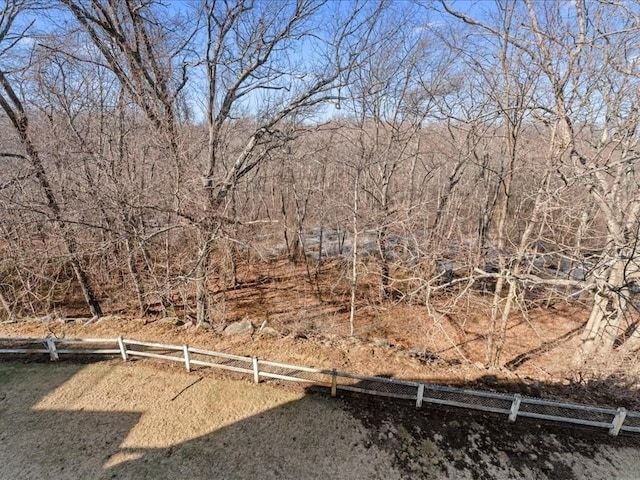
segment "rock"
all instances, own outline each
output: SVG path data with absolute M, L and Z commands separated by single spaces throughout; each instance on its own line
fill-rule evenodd
M 166 317 L 155 320 L 156 323 L 161 324 L 173 325 L 177 325 L 182 321 L 176 316 L 166 316 Z M 183 321 L 182 324 L 184 323 Z
M 376 346 L 383 347 L 389 347 L 390 345 L 388 341 L 384 339 L 380 338 L 375 338 L 374 337 L 373 342 Z
M 265 327 L 260 330 L 260 335 L 263 336 L 268 336 L 275 337 L 280 335 L 278 331 L 271 327 Z
M 225 335 L 241 334 L 248 333 L 253 333 L 254 327 L 250 320 L 246 319 L 231 324 L 227 326 L 224 330 Z

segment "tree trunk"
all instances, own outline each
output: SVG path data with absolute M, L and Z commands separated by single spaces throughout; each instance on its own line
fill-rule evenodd
M 504 276 L 505 272 L 502 268 L 500 271 L 500 276 L 497 280 L 493 295 L 491 314 L 487 331 L 487 338 L 485 359 L 486 364 L 493 367 L 495 363 L 495 357 L 494 353 L 496 341 L 495 337 L 497 320 L 500 312 L 500 304 L 502 300 L 502 293 L 504 286 Z
M 13 317 L 13 313 L 11 308 L 9 304 L 4 295 L 0 291 L 0 305 L 3 307 L 7 314 L 7 321 L 12 321 Z
M 378 247 L 380 258 L 381 282 L 381 294 L 383 300 L 389 297 L 389 292 L 390 268 L 387 251 L 388 247 L 387 227 L 384 225 L 380 227 L 378 234 Z
M 6 96 L 0 93 L 0 105 L 7 115 L 18 135 L 33 169 L 35 176 L 47 202 L 47 207 L 55 224 L 61 231 L 65 245 L 69 254 L 72 267 L 92 316 L 97 319 L 102 316 L 102 310 L 99 302 L 90 284 L 88 277 L 79 260 L 76 242 L 68 228 L 67 224 L 62 220 L 61 208 L 54 193 L 37 149 L 31 137 L 28 119 L 24 107 L 4 74 L 0 72 L 0 86 L 5 90 Z
M 131 243 L 131 239 L 126 239 L 127 259 L 127 265 L 130 276 L 134 284 L 140 317 L 145 317 L 148 310 L 148 306 L 145 299 L 145 293 L 144 289 L 137 266 L 137 257 Z
M 613 346 L 621 327 L 626 307 L 626 299 L 629 295 L 628 288 L 625 288 L 625 274 L 626 260 L 617 260 L 615 264 L 610 267 L 606 281 L 598 283 L 589 319 L 582 335 L 582 343 L 576 354 L 576 360 L 579 362 L 596 353 L 609 351 Z
M 359 180 L 360 172 L 358 169 L 355 174 L 354 187 L 354 191 L 352 217 L 353 234 L 352 255 L 351 289 L 350 306 L 350 336 L 354 336 L 355 328 L 356 300 L 358 273 L 357 267 L 358 255 L 358 215 L 359 193 Z
M 207 322 L 209 317 L 209 292 L 208 288 L 209 270 L 209 265 L 211 254 L 211 244 L 208 239 L 205 244 L 201 248 L 199 254 L 199 262 L 196 269 L 196 321 L 198 327 L 203 326 L 204 322 Z
M 71 261 L 72 267 L 80 285 L 82 292 L 91 314 L 94 319 L 102 317 L 103 313 L 99 302 L 88 280 L 86 273 L 82 268 L 77 258 L 72 254 Z

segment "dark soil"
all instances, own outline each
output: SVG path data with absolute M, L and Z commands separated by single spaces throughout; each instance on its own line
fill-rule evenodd
M 640 473 L 631 468 L 630 459 L 640 453 L 640 436 L 609 436 L 607 432 L 523 419 L 511 424 L 504 416 L 452 409 L 435 408 L 428 406 L 418 409 L 408 403 L 387 401 L 350 394 L 344 407 L 368 429 L 370 443 L 393 456 L 394 465 L 407 479 L 466 478 L 477 480 L 492 480 L 498 478 L 517 478 L 578 480 L 607 478 L 628 479 L 639 478 Z M 621 452 L 623 458 L 616 458 Z

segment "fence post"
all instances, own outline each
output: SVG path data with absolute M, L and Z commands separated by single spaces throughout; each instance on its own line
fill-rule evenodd
M 128 360 L 128 356 L 126 348 L 126 346 L 122 337 L 118 337 L 118 343 L 122 357 L 125 362 Z
M 184 359 L 185 365 L 187 372 L 190 372 L 190 358 L 189 354 L 188 345 L 184 344 L 186 345 L 183 345 Z
M 51 338 L 47 338 L 46 341 L 47 347 L 49 351 L 51 361 L 58 361 L 59 359 L 59 355 L 57 351 L 55 343 L 55 339 Z
M 511 407 L 511 408 L 509 416 L 509 420 L 510 422 L 514 422 L 516 421 L 521 402 L 521 395 L 519 394 L 515 394 L 514 397 Z
M 332 369 L 331 388 L 331 395 L 332 397 L 336 397 L 337 393 L 337 373 L 336 369 Z
M 617 412 L 612 422 L 612 426 L 608 433 L 612 436 L 617 436 L 619 433 L 626 418 L 627 412 L 625 408 L 621 407 L 617 409 Z
M 424 388 L 425 388 L 424 384 L 420 383 L 418 386 L 417 396 L 416 403 L 416 408 L 421 408 L 423 400 L 424 394 Z
M 254 383 L 258 384 L 260 380 L 259 377 L 259 370 L 258 359 L 257 357 L 253 357 L 252 359 L 253 363 L 253 369 L 254 379 Z

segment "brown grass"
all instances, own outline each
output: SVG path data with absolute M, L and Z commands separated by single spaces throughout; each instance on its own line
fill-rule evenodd
M 325 395 L 310 395 L 296 387 L 285 388 L 215 377 L 202 370 L 188 374 L 177 367 L 137 360 L 126 364 L 114 361 L 91 364 L 0 364 L 0 478 L 19 480 L 41 478 L 65 480 L 71 478 L 116 479 L 303 479 L 327 478 L 392 480 L 403 478 L 456 479 L 489 478 L 500 480 L 516 478 L 527 479 L 578 478 L 582 479 L 627 478 L 638 470 L 638 438 L 609 438 L 606 434 L 542 425 L 522 420 L 509 425 L 504 418 L 427 407 L 417 411 L 412 405 L 385 402 L 375 398 L 333 399 Z
M 360 423 L 341 409 L 339 402 L 290 390 L 245 382 L 197 376 L 166 368 L 160 369 L 140 363 L 132 364 L 99 363 L 81 366 L 67 364 L 53 365 L 10 365 L 0 363 L 0 478 L 19 480 L 38 478 L 56 479 L 85 478 L 97 479 L 186 478 L 200 479 L 221 478 L 229 479 L 322 478 L 399 478 L 387 454 L 368 444 L 365 430 Z

